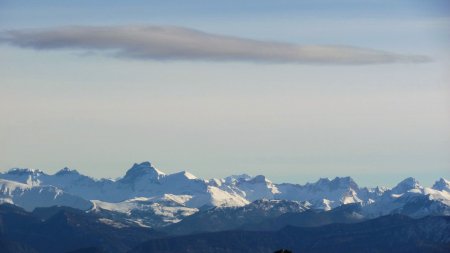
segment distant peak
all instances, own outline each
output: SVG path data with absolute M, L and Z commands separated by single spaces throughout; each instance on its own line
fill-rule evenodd
M 415 189 L 421 189 L 422 187 L 419 182 L 419 181 L 412 177 L 408 177 L 396 185 L 392 190 L 392 192 L 397 194 L 404 193 L 410 190 Z
M 256 176 L 250 180 L 249 181 L 249 182 L 256 183 L 268 183 L 272 182 L 270 181 L 263 175 L 258 175 Z
M 418 185 L 419 185 L 419 181 L 412 177 L 409 177 L 405 179 L 398 184 L 399 185 L 405 185 L 409 186 L 414 187 Z
M 354 180 L 350 177 L 348 176 L 346 177 L 337 177 L 335 178 L 331 181 L 332 185 L 333 186 L 339 188 L 351 188 L 355 189 L 359 187 L 358 186 Z
M 450 181 L 447 180 L 443 178 L 440 178 L 439 180 L 435 182 L 432 188 L 436 190 L 443 191 L 443 190 L 448 191 L 450 191 Z
M 80 174 L 77 170 L 68 168 L 69 167 L 65 167 L 56 173 L 54 174 L 59 176 L 62 175 L 66 175 L 71 174 L 80 175 Z
M 24 168 L 12 168 L 6 173 L 11 174 L 44 174 L 44 172 L 40 170 L 36 169 Z
M 353 183 L 354 183 L 353 177 L 352 179 L 350 176 L 345 176 L 347 177 L 335 177 L 332 181 L 346 182 Z
M 350 177 L 335 177 L 332 181 L 328 178 L 321 178 L 317 181 L 314 183 L 309 183 L 306 185 L 315 189 L 328 190 L 343 189 L 347 189 L 349 188 L 354 189 L 358 189 L 359 187 L 354 180 Z
M 135 163 L 129 171 L 131 170 L 140 171 L 148 172 L 153 173 L 162 174 L 160 175 L 164 174 L 164 173 L 160 171 L 153 167 L 149 161 L 144 161 L 146 162 L 139 163 Z
M 321 178 L 315 183 L 313 183 L 318 185 L 323 184 L 327 184 L 331 182 L 332 181 L 328 178 Z
M 241 174 L 239 175 L 232 175 L 225 178 L 224 179 L 225 182 L 227 183 L 231 183 L 236 182 L 242 180 L 250 180 L 252 177 L 250 175 L 246 174 Z
M 133 180 L 137 179 L 141 177 L 148 176 L 152 179 L 154 180 L 158 180 L 161 176 L 165 175 L 164 173 L 160 171 L 153 167 L 152 166 L 150 162 L 146 161 L 146 162 L 139 163 L 135 163 L 126 173 L 123 179 L 122 180 L 126 181 Z

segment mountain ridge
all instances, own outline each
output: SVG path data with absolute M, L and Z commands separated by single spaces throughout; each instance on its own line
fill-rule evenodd
M 34 208 L 55 205 L 64 205 L 84 210 L 88 210 L 104 215 L 106 219 L 115 218 L 126 224 L 153 227 L 162 227 L 176 223 L 197 212 L 215 207 L 240 207 L 250 205 L 256 201 L 264 199 L 308 203 L 307 209 L 332 210 L 343 205 L 358 203 L 362 206 L 364 216 L 372 218 L 393 213 L 402 213 L 414 217 L 422 217 L 428 215 L 450 215 L 450 182 L 441 178 L 431 187 L 424 187 L 415 179 L 410 177 L 405 179 L 392 188 L 378 187 L 373 188 L 361 187 L 350 177 L 321 178 L 314 182 L 302 185 L 289 183 L 275 184 L 263 175 L 251 176 L 246 174 L 231 176 L 221 179 L 201 179 L 186 171 L 167 174 L 157 169 L 149 162 L 134 163 L 123 177 L 115 180 L 107 179 L 96 179 L 82 174 L 66 167 L 51 175 L 40 170 L 15 168 L 0 174 L 0 203 L 6 202 L 18 205 L 30 210 Z M 25 196 L 33 196 L 23 200 Z

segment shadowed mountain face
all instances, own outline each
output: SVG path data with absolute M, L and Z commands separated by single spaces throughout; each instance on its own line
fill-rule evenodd
M 258 200 L 242 207 L 229 207 L 217 208 L 201 211 L 186 218 L 179 222 L 164 228 L 165 231 L 171 234 L 187 234 L 203 232 L 211 232 L 238 229 L 243 226 L 253 224 L 258 224 L 272 218 L 278 217 L 283 214 L 290 213 L 294 214 L 303 212 L 309 208 L 309 203 L 304 203 L 281 200 Z
M 174 224 L 163 228 L 167 233 L 175 235 L 183 235 L 195 233 L 224 231 L 229 230 L 241 230 L 268 231 L 279 230 L 286 226 L 310 227 L 314 227 L 326 225 L 334 223 L 355 223 L 370 219 L 372 210 L 358 203 L 342 205 L 328 211 L 320 209 L 311 209 L 309 203 L 304 203 L 282 200 L 258 200 L 243 207 L 220 207 L 207 210 L 202 210 Z M 408 199 L 399 198 L 395 200 L 401 203 L 394 203 L 402 208 L 388 210 L 390 204 L 385 205 L 386 213 L 399 214 L 410 216 L 419 212 L 434 213 L 445 213 L 449 208 L 447 206 L 431 200 L 427 196 L 420 195 L 418 196 L 406 196 Z M 389 199 L 385 201 L 393 201 Z
M 357 223 L 366 220 L 362 214 L 362 207 L 358 204 L 347 204 L 328 211 L 318 210 L 309 210 L 299 213 L 286 213 L 276 217 L 265 220 L 259 223 L 248 223 L 239 228 L 239 229 L 258 231 L 274 231 L 279 230 L 287 226 L 306 227 L 317 227 L 335 223 Z
M 130 253 L 156 252 L 163 253 L 186 253 L 190 252 L 203 253 L 245 253 L 249 252 L 262 253 L 271 253 L 281 248 L 289 249 L 293 252 L 306 252 L 313 253 L 326 252 L 345 253 L 360 252 L 387 253 L 432 252 L 441 253 L 450 251 L 450 217 L 428 217 L 416 220 L 400 215 L 390 215 L 368 221 L 352 224 L 334 224 L 326 226 L 311 228 L 287 227 L 278 231 L 230 231 L 189 235 L 178 237 L 151 240 L 136 247 Z
M 8 252 L 20 253 L 24 252 L 51 253 L 57 253 L 96 246 L 102 248 L 111 253 L 118 252 L 125 252 L 143 241 L 163 235 L 149 229 L 134 227 L 118 227 L 113 224 L 105 224 L 95 215 L 70 208 L 62 208 L 56 207 L 46 208 L 42 208 L 32 213 L 25 212 L 23 209 L 10 205 L 4 204 L 0 206 L 0 241 L 7 245 L 0 248 L 0 252 Z
M 163 253 L 203 252 L 214 253 L 230 252 L 237 253 L 243 252 L 272 253 L 279 249 L 288 249 L 294 252 L 341 252 L 345 253 L 360 252 L 447 252 L 450 248 L 450 216 L 430 216 L 419 219 L 414 219 L 400 215 L 389 215 L 370 220 L 361 221 L 358 213 L 363 209 L 358 205 L 347 205 L 328 211 L 300 210 L 302 205 L 292 206 L 292 202 L 259 201 L 246 208 L 236 208 L 225 221 L 230 222 L 241 215 L 258 217 L 257 219 L 249 218 L 249 223 L 232 223 L 238 230 L 192 234 L 175 237 L 143 228 L 122 226 L 110 220 L 106 222 L 94 213 L 85 212 L 66 207 L 40 208 L 31 213 L 13 205 L 6 204 L 0 205 L 0 252 L 5 253 L 126 253 L 158 252 Z M 290 206 L 289 212 L 282 213 L 286 205 Z M 211 223 L 213 227 L 222 228 L 216 224 Z

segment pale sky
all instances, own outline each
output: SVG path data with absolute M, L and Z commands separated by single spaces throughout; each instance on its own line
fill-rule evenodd
M 187 170 L 201 178 L 222 177 L 233 174 L 263 174 L 275 182 L 305 183 L 322 177 L 351 176 L 361 185 L 392 185 L 409 176 L 415 177 L 425 185 L 430 185 L 440 177 L 450 178 L 450 4 L 446 0 L 347 1 L 171 1 L 165 4 L 158 1 L 17 1 L 0 1 L 0 172 L 15 167 L 37 168 L 52 173 L 66 166 L 96 178 L 121 176 L 135 162 L 150 161 L 165 173 Z

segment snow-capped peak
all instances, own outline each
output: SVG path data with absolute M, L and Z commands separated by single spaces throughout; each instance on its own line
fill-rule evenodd
M 22 168 L 12 168 L 5 174 L 16 175 L 32 175 L 45 174 L 44 172 L 38 169 Z
M 1 176 L 3 179 L 10 180 L 30 185 L 39 185 L 40 183 L 40 178 L 43 176 L 48 176 L 42 171 L 37 169 L 21 168 L 14 168 L 3 174 Z
M 264 175 L 259 175 L 249 180 L 241 180 L 236 183 L 233 187 L 238 191 L 243 192 L 243 195 L 247 200 L 252 201 L 264 198 L 273 199 L 275 195 L 280 193 L 276 185 L 269 181 Z
M 91 202 L 80 197 L 66 193 L 59 189 L 53 186 L 33 186 L 29 184 L 23 184 L 23 183 L 0 179 L 0 203 L 12 203 L 22 207 L 28 211 L 32 210 L 36 207 L 45 207 L 58 205 L 61 206 L 67 206 L 84 210 L 89 210 L 92 206 Z
M 187 179 L 192 179 L 190 180 L 194 179 L 198 179 L 196 176 L 191 173 L 187 171 L 182 171 L 181 174 L 185 176 Z
M 447 180 L 443 178 L 441 178 L 437 181 L 436 181 L 432 187 L 432 189 L 442 191 L 446 191 L 450 192 L 450 181 Z
M 402 194 L 409 191 L 414 190 L 421 190 L 424 188 L 420 185 L 419 181 L 414 178 L 410 177 L 408 177 L 402 181 L 393 188 L 392 188 L 391 192 L 395 194 Z
M 426 214 L 432 211 L 438 213 L 450 213 L 450 182 L 442 178 L 436 182 L 432 188 L 423 188 L 415 178 L 408 178 L 404 180 L 391 190 L 380 188 L 360 188 L 351 177 L 321 178 L 316 182 L 303 185 L 288 183 L 277 184 L 270 181 L 263 175 L 251 177 L 246 174 L 228 177 L 221 180 L 215 179 L 203 180 L 186 171 L 166 175 L 152 166 L 150 162 L 143 162 L 132 166 L 122 178 L 115 181 L 106 179 L 98 180 L 85 176 L 74 170 L 65 167 L 55 174 L 49 175 L 39 170 L 25 169 L 12 169 L 8 172 L 0 174 L 0 179 L 9 180 L 0 185 L 0 201 L 26 206 L 63 204 L 77 206 L 90 207 L 90 200 L 102 201 L 106 206 L 116 202 L 120 206 L 124 205 L 136 211 L 136 220 L 145 208 L 159 211 L 173 208 L 174 213 L 178 210 L 191 210 L 207 206 L 244 206 L 252 201 L 259 200 L 256 204 L 271 207 L 279 207 L 283 210 L 301 210 L 294 205 L 292 209 L 286 209 L 283 200 L 290 201 L 308 201 L 310 206 L 327 210 L 333 209 L 344 204 L 359 203 L 369 209 L 368 213 L 375 215 L 386 210 L 400 210 L 403 204 L 415 201 L 422 205 L 432 203 L 429 210 L 427 205 L 421 212 Z M 33 201 L 36 195 L 40 192 L 45 195 L 40 195 L 46 202 Z M 19 184 L 14 185 L 12 181 Z M 72 198 L 76 196 L 81 198 Z
M 192 180 L 199 179 L 196 176 L 189 172 L 185 171 L 180 171 L 182 172 L 179 172 L 168 175 L 169 178 L 174 179 L 183 179 Z
M 351 189 L 355 190 L 359 189 L 359 187 L 354 180 L 350 177 L 335 177 L 332 181 L 328 178 L 320 178 L 317 182 L 313 183 L 309 183 L 305 186 L 313 190 L 327 191 L 331 191 L 339 189 Z
M 153 181 L 157 181 L 166 174 L 162 172 L 153 167 L 152 166 L 150 162 L 146 161 L 139 164 L 135 163 L 126 173 L 125 176 L 119 181 L 126 182 L 134 181 L 136 180 L 143 177 L 147 177 L 151 180 Z
M 246 174 L 241 174 L 239 175 L 232 175 L 227 177 L 223 179 L 225 183 L 230 184 L 234 183 L 235 182 L 242 180 L 250 180 L 252 177 L 250 175 Z

